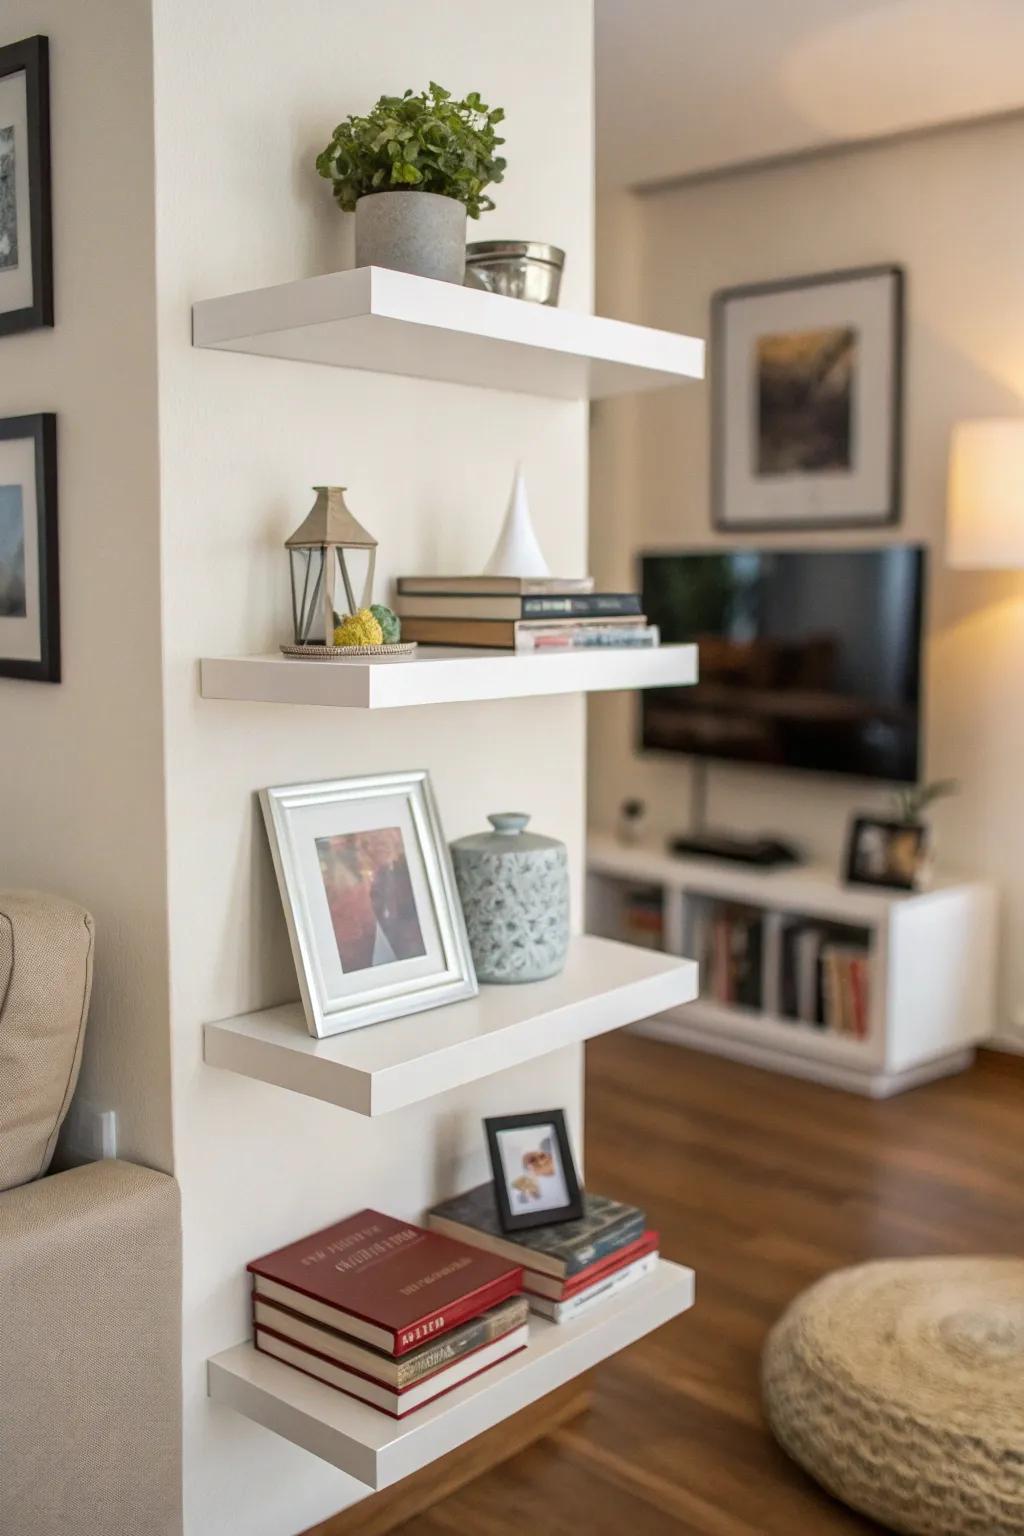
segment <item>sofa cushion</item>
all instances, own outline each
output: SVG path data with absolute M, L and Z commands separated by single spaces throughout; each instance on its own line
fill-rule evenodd
M 84 909 L 65 899 L 33 892 L 0 892 L 0 1191 L 22 1184 L 46 1172 L 52 1158 L 59 1129 L 67 1112 L 77 1080 L 91 988 L 94 932 L 92 919 Z

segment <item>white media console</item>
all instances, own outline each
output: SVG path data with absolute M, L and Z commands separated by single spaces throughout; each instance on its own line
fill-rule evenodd
M 651 845 L 629 846 L 596 831 L 588 840 L 588 931 L 605 937 L 636 938 L 630 916 L 638 910 L 652 914 L 645 941 L 674 955 L 686 954 L 700 932 L 700 911 L 742 909 L 759 925 L 757 1004 L 721 1000 L 702 989 L 700 999 L 632 1027 L 643 1033 L 875 1097 L 884 1097 L 961 1069 L 972 1061 L 974 1046 L 994 1033 L 995 890 L 981 881 L 936 879 L 926 891 L 907 893 L 844 883 L 827 869 L 807 865 L 766 871 L 722 862 L 675 857 Z M 869 977 L 865 1015 L 860 1033 L 802 1021 L 783 994 L 781 954 L 785 929 L 800 922 L 824 924 L 834 935 L 853 934 L 864 947 Z

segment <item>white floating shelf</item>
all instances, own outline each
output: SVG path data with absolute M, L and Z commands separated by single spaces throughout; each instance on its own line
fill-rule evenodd
M 569 693 L 693 684 L 697 675 L 697 649 L 691 644 L 640 649 L 615 649 L 518 655 L 506 652 L 422 647 L 411 657 L 340 660 L 293 659 L 277 654 L 203 659 L 201 663 L 201 694 L 208 699 L 372 709 Z
M 384 1114 L 559 1049 L 687 1003 L 698 995 L 697 964 L 616 941 L 585 936 L 572 939 L 567 965 L 559 976 L 541 982 L 509 986 L 483 986 L 477 998 L 322 1040 L 308 1035 L 301 1005 L 297 1003 L 204 1026 L 204 1059 L 211 1064 L 370 1116 Z
M 196 346 L 569 399 L 595 399 L 703 378 L 705 345 L 700 339 L 504 297 L 381 268 L 365 267 L 203 301 L 193 305 L 193 341 Z
M 662 1260 L 655 1272 L 575 1322 L 559 1326 L 532 1315 L 528 1348 L 399 1422 L 257 1351 L 251 1343 L 239 1344 L 208 1361 L 208 1391 L 212 1400 L 230 1407 L 335 1466 L 373 1490 L 389 1486 L 497 1424 L 693 1306 L 695 1275 L 687 1268 Z

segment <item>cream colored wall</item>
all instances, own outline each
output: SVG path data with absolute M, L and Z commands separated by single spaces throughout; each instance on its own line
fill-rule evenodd
M 50 37 L 56 327 L 0 337 L 0 417 L 55 410 L 58 417 L 58 477 L 63 681 L 58 685 L 0 679 L 0 884 L 58 891 L 89 907 L 97 921 L 95 979 L 79 1094 L 118 1113 L 120 1154 L 167 1171 L 171 1165 L 166 908 L 160 674 L 151 31 L 147 0 L 92 0 L 88 7 L 55 0 L 6 0 L 0 14 L 0 46 L 40 32 Z
M 926 771 L 932 777 L 955 775 L 964 783 L 960 798 L 936 810 L 942 862 L 991 877 L 1004 895 L 999 1027 L 1024 1026 L 1024 951 L 1013 940 L 1024 922 L 1024 825 L 1019 814 L 1020 763 L 1024 745 L 1021 657 L 1024 653 L 1024 578 L 947 571 L 943 563 L 945 472 L 949 427 L 959 417 L 1021 414 L 1024 387 L 1024 203 L 1013 193 L 1024 148 L 1024 120 L 1015 120 L 756 174 L 735 176 L 637 200 L 624 196 L 600 210 L 598 309 L 671 329 L 707 334 L 709 298 L 718 287 L 890 260 L 906 266 L 908 289 L 904 509 L 901 524 L 890 532 L 764 536 L 763 542 L 854 546 L 917 539 L 931 546 L 926 671 Z M 709 390 L 697 387 L 599 408 L 595 414 L 591 551 L 595 573 L 612 585 L 631 579 L 636 550 L 646 546 L 712 546 L 721 541 L 709 528 Z M 848 815 L 854 807 L 885 805 L 884 793 L 846 782 L 715 766 L 710 773 L 710 820 L 740 830 L 774 830 L 808 842 L 812 852 L 836 865 Z M 686 762 L 638 757 L 633 750 L 633 700 L 623 695 L 591 701 L 590 790 L 592 820 L 609 826 L 625 793 L 645 797 L 658 833 L 685 825 L 689 779 Z
M 509 173 L 493 213 L 472 233 L 531 235 L 569 249 L 566 303 L 588 309 L 591 299 L 591 16 L 589 0 L 540 0 L 483 13 L 477 4 L 297 1 L 283 7 L 238 0 L 155 0 L 161 446 L 176 1168 L 184 1191 L 185 1252 L 186 1531 L 199 1535 L 289 1536 L 361 1495 L 352 1480 L 205 1398 L 205 1358 L 247 1335 L 245 1262 L 256 1254 L 367 1204 L 415 1218 L 431 1200 L 485 1176 L 480 1117 L 495 1110 L 563 1104 L 579 1128 L 582 1054 L 575 1048 L 375 1123 L 202 1065 L 201 1022 L 294 997 L 298 991 L 254 792 L 266 784 L 409 766 L 430 768 L 450 838 L 481 825 L 486 812 L 514 803 L 568 842 L 578 891 L 583 837 L 584 715 L 580 697 L 367 713 L 208 702 L 198 696 L 197 657 L 272 649 L 289 627 L 284 539 L 312 504 L 312 483 L 345 483 L 352 510 L 380 539 L 381 596 L 398 570 L 478 568 L 498 527 L 516 457 L 523 454 L 539 532 L 555 568 L 584 569 L 587 450 L 584 406 L 191 349 L 188 306 L 196 299 L 346 265 L 349 234 L 312 159 L 342 115 L 432 77 L 460 92 L 475 88 L 507 108 Z

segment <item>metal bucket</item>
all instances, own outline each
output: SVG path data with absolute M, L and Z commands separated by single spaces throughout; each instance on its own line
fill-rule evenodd
M 520 241 L 484 241 L 467 244 L 465 285 L 505 296 L 552 306 L 557 305 L 565 254 L 561 249 L 544 243 Z

